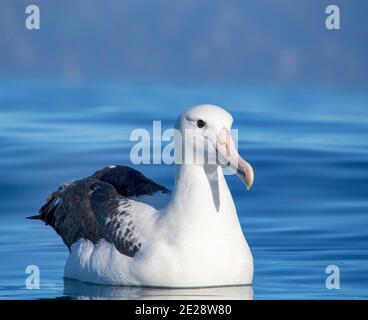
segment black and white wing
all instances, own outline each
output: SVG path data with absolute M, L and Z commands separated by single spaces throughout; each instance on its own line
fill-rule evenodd
M 142 243 L 135 224 L 137 215 L 143 214 L 138 201 L 148 204 L 152 202 L 163 204 L 170 197 L 170 191 L 147 178 L 136 170 L 123 166 L 111 166 L 98 171 L 90 177 L 75 181 L 69 185 L 63 185 L 49 196 L 46 203 L 40 210 L 40 215 L 32 218 L 38 218 L 52 226 L 61 237 L 69 249 L 72 244 L 82 238 L 87 239 L 94 243 L 102 239 L 114 244 L 119 253 L 132 257 L 140 250 Z M 156 212 L 153 205 L 151 212 Z M 158 202 L 152 200 L 159 198 Z

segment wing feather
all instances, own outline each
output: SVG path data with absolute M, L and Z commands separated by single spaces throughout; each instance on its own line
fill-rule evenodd
M 48 197 L 46 203 L 40 210 L 40 219 L 53 227 L 70 250 L 71 245 L 82 238 L 87 239 L 96 244 L 101 239 L 113 243 L 118 251 L 123 254 L 132 257 L 139 251 L 142 245 L 142 239 L 139 235 L 135 225 L 134 216 L 138 214 L 135 201 L 128 198 L 130 196 L 135 198 L 147 195 L 152 195 L 157 192 L 169 194 L 169 190 L 153 182 L 137 171 L 128 167 L 117 166 L 102 169 L 90 177 L 75 181 L 71 184 L 62 186 Z

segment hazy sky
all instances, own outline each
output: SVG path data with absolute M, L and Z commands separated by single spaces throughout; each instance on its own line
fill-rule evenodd
M 217 83 L 263 85 L 318 85 L 322 86 L 367 87 L 368 81 L 368 2 L 360 0 L 252 0 L 105 0 L 38 0 L 0 0 L 0 78 L 53 78 L 69 81 L 114 81 L 160 83 Z M 38 4 L 41 11 L 41 30 L 30 31 L 25 28 L 25 7 L 30 4 Z M 339 5 L 341 13 L 341 29 L 329 31 L 325 28 L 326 10 L 328 4 Z

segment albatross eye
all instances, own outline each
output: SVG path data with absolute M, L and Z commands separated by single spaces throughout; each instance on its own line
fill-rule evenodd
M 197 121 L 197 125 L 199 128 L 203 128 L 206 124 L 205 121 L 204 121 L 200 119 L 200 120 Z

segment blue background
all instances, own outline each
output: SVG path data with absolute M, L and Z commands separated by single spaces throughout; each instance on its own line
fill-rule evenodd
M 367 26 L 365 22 L 368 6 L 362 1 L 334 1 L 341 9 L 341 30 L 328 31 L 325 27 L 327 1 L 193 1 L 71 1 L 31 1 L 41 9 L 41 30 L 29 31 L 24 27 L 26 1 L 1 0 L 0 8 L 0 299 L 52 298 L 63 296 L 80 297 L 78 286 L 67 290 L 63 280 L 63 268 L 68 252 L 53 230 L 25 217 L 36 213 L 49 193 L 62 183 L 85 176 L 106 165 L 129 164 L 130 130 L 139 127 L 151 130 L 152 120 L 162 120 L 164 129 L 171 127 L 179 113 L 189 106 L 202 103 L 215 103 L 229 110 L 234 115 L 234 128 L 239 128 L 239 152 L 253 165 L 256 177 L 254 186 L 249 193 L 235 176 L 227 177 L 244 231 L 255 259 L 254 297 L 261 299 L 368 298 L 368 216 L 368 159 Z M 162 165 L 135 167 L 149 177 L 171 189 L 173 181 L 173 167 Z M 37 264 L 41 271 L 41 290 L 25 289 L 26 265 Z M 340 290 L 327 290 L 325 267 L 335 263 L 340 269 Z M 85 298 L 95 294 L 86 286 Z

